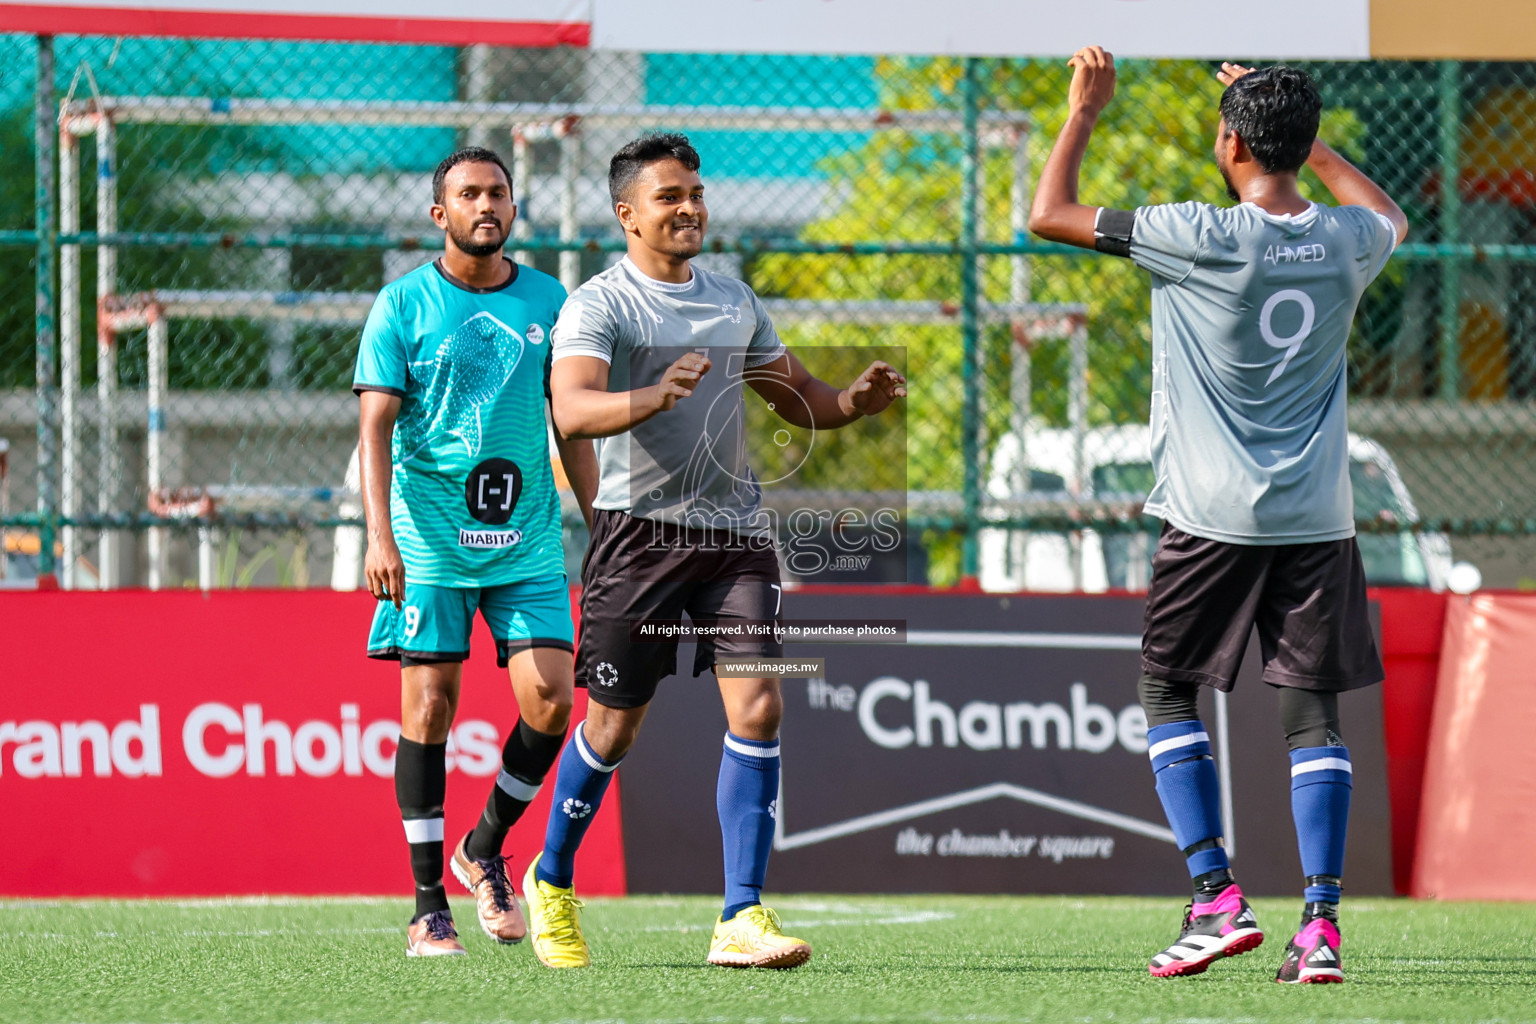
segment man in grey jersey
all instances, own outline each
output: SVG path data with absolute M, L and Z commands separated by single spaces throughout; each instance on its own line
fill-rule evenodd
M 561 754 L 545 847 L 524 878 L 535 951 L 549 967 L 580 967 L 590 962 L 573 887 L 573 858 L 612 773 L 634 741 L 660 679 L 676 671 L 676 642 L 634 642 L 631 631 L 643 623 L 689 619 L 697 626 L 720 628 L 714 639 L 699 641 L 692 675 L 716 668 L 717 656 L 778 657 L 783 650 L 772 626 L 781 619 L 781 591 L 772 526 L 761 508 L 761 489 L 744 455 L 743 394 L 750 387 L 789 425 L 812 429 L 835 428 L 883 410 L 906 393 L 904 377 L 878 360 L 844 390 L 817 380 L 782 344 L 762 304 L 745 283 L 710 273 L 690 263 L 701 251 L 708 220 L 698 155 L 683 135 L 655 133 L 620 148 L 610 165 L 609 192 L 628 247 L 625 259 L 581 286 L 566 302 L 552 336 L 551 394 L 556 426 L 566 437 L 598 439 L 600 481 L 583 581 L 576 682 L 588 689 L 588 713 Z M 776 915 L 760 903 L 776 813 L 782 700 L 777 678 L 718 678 L 728 724 L 716 795 L 725 856 L 725 908 L 716 925 L 707 961 L 722 966 L 786 968 L 808 961 L 810 944 L 782 934 Z
M 1354 533 L 1346 416 L 1346 345 L 1358 300 L 1407 232 L 1407 218 L 1383 190 L 1316 138 L 1322 100 L 1305 73 L 1284 66 L 1254 70 L 1225 63 L 1214 159 L 1237 206 L 1157 205 L 1126 211 L 1080 204 L 1076 193 L 1080 168 L 1097 117 L 1114 95 L 1114 59 L 1098 46 L 1074 54 L 1068 118 L 1041 175 L 1028 226 L 1045 238 L 1130 258 L 1152 275 L 1153 383 L 1151 414 L 1155 484 L 1145 510 L 1164 519 L 1147 600 L 1140 690 L 1157 790 L 1195 886 L 1178 941 L 1154 957 L 1148 969 L 1158 978 L 1198 974 L 1217 960 L 1257 948 L 1264 936 L 1232 875 L 1223 844 L 1216 771 L 1196 703 L 1201 684 L 1230 690 L 1250 634 L 1257 626 L 1266 682 L 1278 689 L 1281 719 L 1290 749 L 1293 812 L 1305 885 L 1302 925 L 1288 947 L 1276 980 L 1309 983 L 1342 981 L 1337 919 L 1352 771 L 1337 713 L 1337 692 L 1378 682 L 1384 677 L 1369 625 L 1364 575 Z M 1313 204 L 1298 191 L 1297 173 L 1310 166 L 1340 205 Z

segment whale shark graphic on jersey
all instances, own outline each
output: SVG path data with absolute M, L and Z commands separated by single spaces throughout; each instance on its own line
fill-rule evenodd
M 479 455 L 482 442 L 481 408 L 495 398 L 511 377 L 527 346 L 524 337 L 488 312 L 481 312 L 463 322 L 441 343 L 433 359 L 411 363 L 410 374 L 428 383 L 428 388 L 415 407 L 415 415 L 400 424 L 401 464 L 406 463 L 444 434 L 460 439 L 471 459 Z

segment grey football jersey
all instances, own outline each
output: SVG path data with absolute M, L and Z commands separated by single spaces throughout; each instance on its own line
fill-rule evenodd
M 762 490 L 745 457 L 742 372 L 775 360 L 786 351 L 761 303 L 747 284 L 693 267 L 693 279 L 683 286 L 659 282 L 644 275 L 627 258 L 581 285 L 566 301 L 552 335 L 552 360 L 580 355 L 598 357 L 609 363 L 608 391 L 619 392 L 652 386 L 675 360 L 691 351 L 706 351 L 713 365 L 692 394 L 626 433 L 597 441 L 601 481 L 594 506 L 646 518 L 758 534 L 768 532 L 758 516 Z
M 1187 202 L 1137 209 L 1131 241 L 1131 259 L 1152 273 L 1153 387 L 1151 410 L 1152 456 L 1156 482 L 1145 508 L 1185 532 L 1209 539 L 1250 546 L 1340 540 L 1354 535 L 1346 410 L 1346 344 L 1359 297 L 1385 264 L 1396 243 L 1395 231 L 1385 217 L 1362 207 L 1314 206 L 1298 215 L 1273 215 L 1248 202 L 1229 209 Z

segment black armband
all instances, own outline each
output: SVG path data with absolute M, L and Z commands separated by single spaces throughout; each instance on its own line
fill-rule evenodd
M 1104 207 L 1097 212 L 1094 226 L 1095 238 L 1094 248 L 1098 251 L 1127 258 L 1131 255 L 1130 245 L 1135 221 L 1135 212 Z

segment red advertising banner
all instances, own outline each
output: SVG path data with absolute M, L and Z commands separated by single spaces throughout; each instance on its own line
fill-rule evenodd
M 398 42 L 529 47 L 588 46 L 591 28 L 591 0 L 502 0 L 494 6 L 474 6 L 455 0 L 20 0 L 0 0 L 0 31 L 33 33 Z
M 15 896 L 180 896 L 242 894 L 411 894 L 409 860 L 393 792 L 393 756 L 399 732 L 399 668 L 362 655 L 374 602 L 364 593 L 226 591 L 211 593 L 0 593 L 0 806 L 5 807 L 0 894 Z M 516 705 L 489 633 L 479 622 L 449 749 L 447 824 L 450 845 L 476 821 L 498 770 L 501 743 L 516 720 Z M 591 827 L 576 864 L 584 895 L 614 895 L 627 891 L 617 783 Z M 506 851 L 523 865 L 541 847 L 550 785 L 509 835 Z M 575 722 L 584 716 L 585 691 L 578 691 Z

